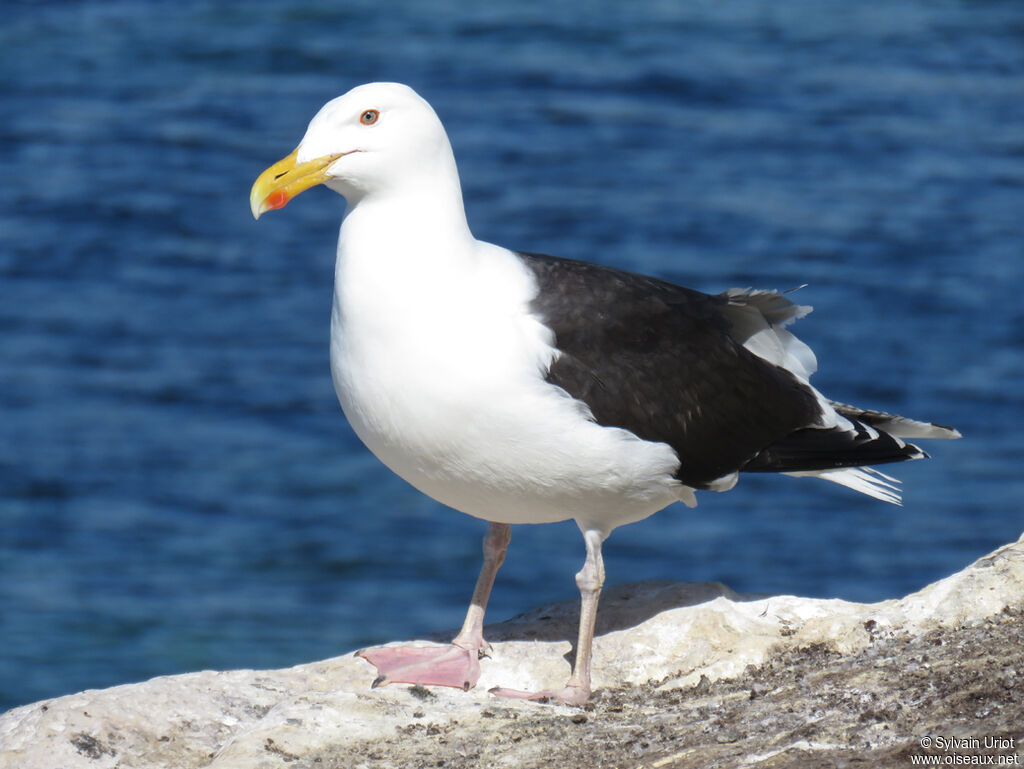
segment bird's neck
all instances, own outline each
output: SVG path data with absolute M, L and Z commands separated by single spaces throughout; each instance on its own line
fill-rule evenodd
M 385 275 L 394 280 L 402 275 L 413 281 L 462 269 L 476 256 L 475 242 L 467 222 L 457 178 L 453 184 L 411 185 L 385 193 L 367 195 L 351 203 L 341 226 L 338 248 L 338 278 L 362 277 L 370 273 Z
M 377 355 L 373 348 L 384 349 L 423 331 L 422 326 L 436 316 L 440 308 L 455 308 L 476 271 L 479 249 L 468 227 L 460 195 L 450 194 L 446 196 L 415 194 L 407 196 L 367 195 L 351 204 L 342 223 L 338 245 L 332 313 L 332 369 L 339 392 L 347 388 L 345 372 L 354 357 Z

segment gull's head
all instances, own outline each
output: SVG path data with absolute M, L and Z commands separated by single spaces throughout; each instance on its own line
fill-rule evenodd
M 323 184 L 343 195 L 351 202 L 371 194 L 428 182 L 455 172 L 451 148 L 442 124 L 429 104 L 407 86 L 394 83 L 371 83 L 357 87 L 325 104 L 311 121 L 303 138 L 295 150 L 262 173 L 253 185 L 250 198 L 252 214 L 257 218 L 266 211 L 283 207 L 292 197 L 317 184 Z

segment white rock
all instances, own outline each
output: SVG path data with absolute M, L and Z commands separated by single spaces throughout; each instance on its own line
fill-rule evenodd
M 477 723 L 482 735 L 495 733 L 487 712 L 497 706 L 486 690 L 498 684 L 531 690 L 560 683 L 570 672 L 566 657 L 576 633 L 576 601 L 541 608 L 487 630 L 494 647 L 477 687 L 469 692 L 436 687 L 425 701 L 401 685 L 370 689 L 374 671 L 368 663 L 351 655 L 277 671 L 199 672 L 71 695 L 14 709 L 0 716 L 0 769 L 106 769 L 278 767 L 296 763 L 304 755 L 334 751 L 415 726 Z M 975 624 L 1019 602 L 1024 594 L 1024 536 L 961 571 L 903 599 L 871 604 L 781 596 L 739 596 L 720 584 L 641 583 L 608 589 L 603 599 L 595 648 L 595 686 L 599 688 L 658 682 L 665 688 L 694 686 L 704 676 L 711 680 L 742 675 L 747 666 L 760 664 L 773 650 L 822 643 L 845 655 L 868 646 L 872 633 L 900 631 L 914 636 L 936 628 Z M 572 713 L 572 709 L 501 700 L 504 711 L 550 708 L 555 713 Z M 425 753 L 432 749 L 422 730 L 410 729 L 409 741 L 422 740 Z

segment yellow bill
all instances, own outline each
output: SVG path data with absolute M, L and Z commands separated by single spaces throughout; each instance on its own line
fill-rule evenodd
M 255 219 L 267 211 L 282 208 L 294 197 L 309 188 L 322 183 L 328 179 L 325 169 L 345 153 L 332 154 L 302 163 L 296 163 L 297 149 L 260 174 L 252 188 L 250 198 L 251 210 Z

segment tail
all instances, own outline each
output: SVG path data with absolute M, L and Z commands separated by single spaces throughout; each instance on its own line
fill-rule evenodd
M 724 294 L 729 304 L 723 310 L 730 323 L 732 336 L 751 352 L 765 360 L 788 371 L 815 394 L 820 411 L 816 425 L 797 430 L 760 451 L 741 469 L 745 472 L 777 472 L 797 476 L 810 475 L 837 483 L 886 502 L 900 504 L 900 492 L 897 480 L 868 466 L 925 458 L 927 454 L 907 439 L 951 439 L 961 437 L 954 428 L 853 406 L 828 400 L 810 385 L 809 380 L 817 367 L 814 353 L 784 327 L 810 312 L 811 307 L 796 305 L 779 292 L 732 289 Z
M 746 472 L 777 472 L 794 476 L 812 476 L 837 483 L 880 500 L 901 505 L 899 481 L 868 466 L 925 458 L 927 454 L 913 443 L 906 442 L 902 438 L 951 439 L 962 437 L 954 428 L 829 401 L 830 405 L 841 418 L 836 426 L 827 428 L 806 428 L 796 431 L 761 451 L 742 469 Z

